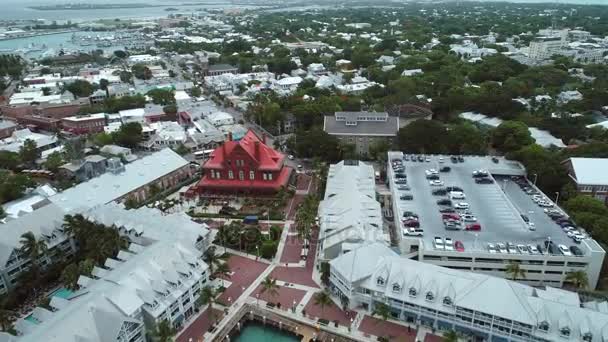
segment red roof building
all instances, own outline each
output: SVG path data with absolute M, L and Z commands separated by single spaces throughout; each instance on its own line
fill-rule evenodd
M 208 161 L 203 164 L 203 177 L 195 187 L 198 193 L 248 193 L 267 194 L 274 193 L 282 187 L 287 187 L 293 169 L 283 164 L 286 156 L 266 145 L 251 129 L 240 141 L 229 140 L 213 151 Z

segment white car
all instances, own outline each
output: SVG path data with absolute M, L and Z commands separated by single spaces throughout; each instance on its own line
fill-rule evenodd
M 566 232 L 567 236 L 571 238 L 575 236 L 577 232 L 572 230 Z
M 489 253 L 493 254 L 497 253 L 497 249 L 495 245 L 491 243 L 488 243 L 488 249 Z
M 410 227 L 408 228 L 404 228 L 403 231 L 403 235 L 408 236 L 423 236 L 424 232 L 423 229 L 419 228 Z
M 498 243 L 497 246 L 498 251 L 501 253 L 507 253 L 507 249 L 505 244 L 503 243 Z
M 425 174 L 428 175 L 435 175 L 440 173 L 435 169 L 427 169 L 426 171 L 425 169 Z
M 539 252 L 536 246 L 535 246 L 531 244 L 530 243 L 527 247 L 530 253 L 533 254 L 539 254 Z
M 462 216 L 462 219 L 466 222 L 476 222 L 477 220 L 477 219 L 474 215 L 468 214 L 466 214 Z
M 460 203 L 456 203 L 454 206 L 455 209 L 468 209 L 470 207 L 468 203 L 464 202 L 458 202 Z
M 453 242 L 451 238 L 446 238 L 444 239 L 445 243 L 445 250 L 452 251 L 454 250 L 454 247 Z
M 451 191 L 449 194 L 450 198 L 453 199 L 465 199 L 466 197 L 464 193 L 460 191 Z
M 292 155 L 288 155 L 288 159 L 293 160 L 294 158 L 294 156 Z
M 444 158 L 442 157 L 439 158 L 439 163 L 444 163 Z
M 528 254 L 529 252 L 528 248 L 524 245 L 523 244 L 519 244 L 516 246 L 518 251 L 523 254 Z
M 431 161 L 430 157 L 427 156 L 425 159 L 426 162 L 430 162 Z
M 535 224 L 532 222 L 528 222 L 527 224 L 530 231 L 535 231 L 536 229 Z
M 444 184 L 444 182 L 440 180 L 433 180 L 428 183 L 432 186 L 443 186 Z
M 434 240 L 434 245 L 436 249 L 444 249 L 444 243 L 443 239 L 439 237 L 435 237 Z
M 568 247 L 562 244 L 558 245 L 559 250 L 561 251 L 563 255 L 567 256 L 571 256 L 572 254 Z

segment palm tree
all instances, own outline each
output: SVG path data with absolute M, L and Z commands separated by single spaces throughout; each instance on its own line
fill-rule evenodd
M 390 309 L 386 304 L 382 303 L 377 303 L 372 313 L 372 317 L 377 315 L 377 316 L 381 317 L 383 321 L 387 321 L 389 316 L 390 316 Z
M 214 312 L 211 305 L 215 302 L 216 291 L 211 287 L 207 286 L 202 289 L 200 296 L 196 299 L 195 304 L 196 309 L 202 307 L 200 306 L 208 305 L 207 310 L 208 308 L 210 320 L 213 322 L 215 318 Z
M 61 274 L 60 279 L 63 284 L 67 288 L 71 290 L 76 290 L 78 286 L 77 282 L 80 275 L 79 268 L 76 264 L 72 263 L 65 267 Z
M 169 342 L 173 341 L 173 337 L 176 333 L 176 329 L 171 325 L 169 321 L 164 320 L 155 325 L 153 330 L 149 332 L 151 336 L 153 341 L 158 342 Z
M 230 278 L 231 269 L 227 263 L 221 263 L 219 264 L 218 264 L 215 270 L 215 275 L 218 276 L 224 276 Z M 222 279 L 222 286 L 224 286 L 224 283 L 223 278 L 219 277 Z
M 520 267 L 520 263 L 511 261 L 507 266 L 505 272 L 510 275 L 512 280 L 516 280 L 518 278 L 524 279 L 526 278 L 526 274 L 525 270 Z
M 454 330 L 450 330 L 443 333 L 443 340 L 446 342 L 457 342 L 458 340 L 458 335 Z
M 269 276 L 264 279 L 265 280 L 261 283 L 262 287 L 260 293 L 263 293 L 267 292 L 271 295 L 270 296 L 274 298 L 274 297 L 278 296 L 279 292 L 278 291 L 279 286 L 277 285 L 276 280 Z
M 324 311 L 325 307 L 331 305 L 332 301 L 328 292 L 326 290 L 321 292 L 317 292 L 314 297 L 314 301 L 315 305 L 319 305 L 320 306 L 322 311 L 322 315 L 324 316 Z
M 588 279 L 586 272 L 582 271 L 571 271 L 566 274 L 566 276 L 565 281 L 568 282 L 572 283 L 576 288 L 581 289 L 585 289 L 589 286 Z
M 214 246 L 210 246 L 205 252 L 203 256 L 204 261 L 206 262 L 209 268 L 209 274 L 214 274 L 215 272 L 215 266 L 220 263 L 220 259 L 218 255 L 216 253 L 216 247 Z
M 34 263 L 39 262 L 39 258 L 45 255 L 48 249 L 45 241 L 41 239 L 37 239 L 34 234 L 30 231 L 29 231 L 21 235 L 20 245 L 21 244 L 20 252 L 25 255 Z

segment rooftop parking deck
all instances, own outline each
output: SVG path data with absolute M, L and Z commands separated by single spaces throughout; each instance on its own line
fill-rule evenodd
M 395 197 L 393 200 L 395 217 L 402 218 L 404 212 L 410 211 L 418 215 L 420 226 L 424 232 L 422 237 L 412 236 L 404 236 L 403 238 L 422 239 L 425 249 L 434 249 L 433 237 L 450 238 L 455 242 L 461 241 L 465 251 L 488 251 L 488 243 L 508 243 L 539 246 L 549 237 L 556 245 L 563 244 L 569 247 L 575 244 L 557 224 L 532 200 L 531 196 L 524 192 L 513 178 L 525 176 L 525 170 L 519 163 L 500 158 L 473 156 L 463 156 L 464 162 L 453 163 L 449 156 L 431 155 L 423 157 L 424 161 L 418 161 L 418 155 L 413 162 L 410 154 L 405 161 L 401 152 L 389 152 L 389 184 Z M 452 205 L 465 201 L 469 206 L 468 212 L 473 215 L 481 226 L 481 231 L 465 231 L 466 224 L 473 224 L 475 221 L 461 223 L 463 229 L 449 230 L 445 228 L 440 208 L 447 208 L 436 203 L 441 199 L 449 199 L 449 195 L 432 195 L 433 190 L 445 188 L 451 186 L 461 187 L 466 199 L 452 199 Z M 395 183 L 394 171 L 390 165 L 392 159 L 402 159 L 409 190 L 398 190 L 400 184 Z M 430 184 L 425 171 L 431 169 L 440 170 L 443 166 L 451 168 L 449 172 L 438 172 L 439 180 L 443 182 L 442 186 Z M 489 184 L 477 184 L 472 176 L 475 170 L 488 170 L 493 183 Z M 400 200 L 399 197 L 405 194 L 413 194 L 413 200 Z M 535 225 L 533 231 L 522 217 L 522 213 Z M 465 210 L 456 210 L 457 214 L 463 214 Z

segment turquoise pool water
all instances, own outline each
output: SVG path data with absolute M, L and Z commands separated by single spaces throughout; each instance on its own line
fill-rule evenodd
M 24 318 L 28 321 L 35 324 L 39 324 L 40 322 L 34 318 L 32 314 L 31 314 Z
M 245 326 L 239 335 L 234 338 L 233 341 L 238 342 L 299 342 L 300 340 L 298 337 L 286 332 L 282 331 L 270 326 L 252 322 L 245 325 Z
M 61 288 L 51 293 L 49 297 L 53 297 L 56 296 L 65 299 L 69 299 L 73 294 L 73 292 L 65 288 Z

